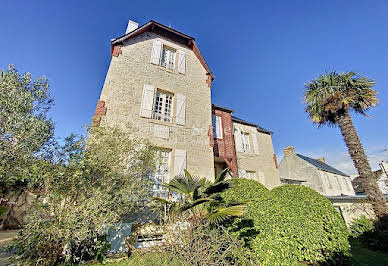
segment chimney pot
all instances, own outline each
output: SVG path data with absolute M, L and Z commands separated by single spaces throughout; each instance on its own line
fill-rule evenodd
M 285 157 L 294 155 L 296 154 L 294 146 L 290 146 L 286 147 L 283 149 L 284 155 Z
M 128 24 L 125 34 L 126 34 L 133 31 L 134 30 L 138 28 L 138 23 L 135 22 L 131 20 L 130 21 L 129 19 Z

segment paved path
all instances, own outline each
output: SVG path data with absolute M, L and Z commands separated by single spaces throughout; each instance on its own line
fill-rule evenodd
M 5 231 L 0 231 L 0 266 L 10 265 L 9 264 L 9 260 L 8 260 L 11 255 L 11 253 L 5 251 L 4 247 L 9 244 L 10 244 L 13 238 L 17 235 L 18 231 L 16 230 L 7 230 Z

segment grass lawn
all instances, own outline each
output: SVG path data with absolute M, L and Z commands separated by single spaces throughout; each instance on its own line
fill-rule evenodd
M 362 247 L 357 243 L 352 243 L 352 257 L 351 262 L 352 260 L 352 265 L 357 265 L 355 266 L 362 265 L 388 265 L 388 253 L 384 253 L 370 250 Z

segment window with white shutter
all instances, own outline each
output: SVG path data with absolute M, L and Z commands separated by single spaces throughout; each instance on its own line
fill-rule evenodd
M 154 40 L 152 50 L 150 62 L 153 64 L 158 65 L 160 64 L 160 57 L 161 55 L 162 45 L 161 41 L 158 40 Z
M 155 91 L 155 87 L 151 85 L 147 84 L 145 84 L 143 88 L 142 100 L 141 105 L 140 116 L 142 117 L 151 118 L 153 110 L 154 100 Z
M 178 73 L 185 74 L 186 64 L 186 56 L 184 51 L 182 50 L 178 50 Z
M 175 148 L 174 157 L 174 176 L 178 176 L 184 174 L 184 170 L 186 169 L 186 150 L 176 149 Z
M 248 153 L 250 153 L 250 148 L 249 133 L 245 132 L 241 132 L 242 144 L 242 148 L 243 152 Z
M 221 116 L 213 115 L 212 114 L 212 119 L 213 133 L 214 137 L 218 139 L 222 139 L 223 137 L 222 120 Z
M 157 159 L 154 173 L 151 174 L 149 178 L 153 182 L 152 189 L 152 195 L 160 197 L 165 198 L 168 196 L 168 190 L 164 187 L 164 183 L 165 183 L 169 182 L 170 178 L 170 165 L 171 150 L 165 149 L 157 149 L 156 154 L 156 159 Z
M 239 152 L 243 152 L 242 143 L 242 139 L 241 132 L 238 128 L 234 127 L 234 138 L 236 147 L 236 151 Z
M 165 92 L 157 91 L 155 95 L 155 101 L 153 111 L 153 119 L 169 122 L 171 122 L 172 112 L 171 113 L 173 95 Z
M 253 150 L 255 155 L 259 155 L 259 150 L 256 131 L 255 129 L 252 133 L 252 138 Z
M 181 94 L 177 94 L 176 97 L 176 108 L 177 106 L 176 115 L 176 124 L 181 125 L 185 125 L 186 115 L 186 111 L 185 113 L 186 107 L 186 98 L 185 96 Z
M 171 70 L 173 70 L 175 69 L 176 51 L 173 49 L 169 47 L 165 46 L 163 46 L 162 51 L 161 60 L 160 64 L 161 66 Z

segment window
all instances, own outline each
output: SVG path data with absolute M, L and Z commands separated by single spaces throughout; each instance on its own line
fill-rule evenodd
M 172 104 L 172 97 L 174 97 L 170 94 L 158 91 L 157 91 L 155 95 L 155 100 L 153 113 L 153 117 L 154 119 L 164 121 L 171 122 L 171 118 L 172 114 L 171 110 Z
M 153 182 L 152 191 L 153 196 L 164 197 L 164 198 L 168 197 L 168 190 L 162 185 L 165 183 L 169 181 L 170 173 L 170 158 L 171 150 L 159 149 L 156 154 L 157 160 L 155 172 L 150 176 L 150 178 Z
M 220 139 L 224 138 L 223 137 L 222 131 L 223 133 L 222 126 L 222 120 L 220 116 L 214 115 L 212 116 L 212 120 L 213 132 L 214 138 Z
M 164 46 L 163 45 L 162 51 L 161 60 L 160 64 L 161 66 L 171 70 L 174 70 L 175 66 L 176 51 L 171 48 Z
M 242 144 L 242 148 L 243 152 L 249 153 L 250 151 L 250 150 L 249 133 L 243 132 L 241 132 Z

